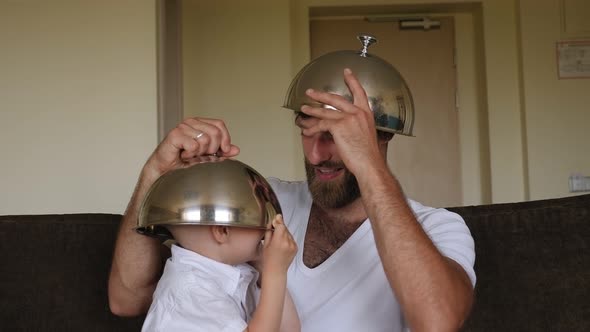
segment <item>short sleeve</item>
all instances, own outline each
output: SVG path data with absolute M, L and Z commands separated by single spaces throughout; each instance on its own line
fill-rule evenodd
M 474 241 L 468 228 L 461 216 L 445 209 L 426 207 L 414 201 L 410 201 L 410 205 L 414 211 L 415 215 L 422 227 L 433 243 L 442 255 L 451 259 L 458 263 L 464 269 L 474 287 L 476 283 L 476 277 L 474 269 L 475 259 L 475 252 Z

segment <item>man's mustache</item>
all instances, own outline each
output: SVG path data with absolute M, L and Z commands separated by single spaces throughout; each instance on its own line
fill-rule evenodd
M 318 163 L 320 164 L 312 165 L 308 160 L 307 162 L 308 164 L 314 167 L 336 168 L 346 168 L 343 162 L 325 161 Z

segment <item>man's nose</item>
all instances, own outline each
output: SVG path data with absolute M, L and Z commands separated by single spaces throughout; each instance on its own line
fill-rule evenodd
M 314 165 L 320 164 L 322 162 L 327 161 L 332 159 L 333 155 L 334 142 L 332 136 L 329 132 L 324 132 L 318 134 L 314 137 L 310 153 L 308 157 L 310 163 Z

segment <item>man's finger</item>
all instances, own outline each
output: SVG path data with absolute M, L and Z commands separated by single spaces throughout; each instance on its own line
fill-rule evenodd
M 331 134 L 330 128 L 332 124 L 332 122 L 328 120 L 321 120 L 316 123 L 312 126 L 301 128 L 301 134 L 304 136 L 308 136 L 306 137 L 312 136 L 318 133 L 326 132 L 330 132 Z
M 203 135 L 198 138 L 195 136 L 196 140 L 203 140 L 208 141 L 206 153 L 211 154 L 217 153 L 221 148 L 221 143 L 223 136 L 223 130 L 214 125 L 208 123 L 204 121 L 200 121 L 198 127 L 199 131 L 203 131 Z
M 201 120 L 213 126 L 217 127 L 220 131 L 221 136 L 220 137 L 220 147 L 225 155 L 229 154 L 231 149 L 232 149 L 231 138 L 229 131 L 223 121 L 216 119 L 201 118 Z
M 351 101 L 340 95 L 332 93 L 319 91 L 311 89 L 306 90 L 306 95 L 312 99 L 317 101 L 325 105 L 329 105 L 336 110 L 344 112 L 355 112 L 356 108 L 351 102 Z M 331 110 L 328 108 L 322 108 L 329 111 Z
M 178 152 L 181 152 L 180 158 L 184 159 L 191 158 L 199 154 L 200 148 L 200 144 L 191 137 L 183 133 L 183 130 L 179 128 L 174 130 L 178 131 L 173 135 L 168 135 L 167 140 L 175 149 L 175 151 L 170 152 L 176 155 L 172 158 L 178 158 Z
M 301 108 L 302 112 L 314 118 L 323 119 L 339 119 L 343 117 L 342 111 L 327 108 L 317 107 L 312 107 L 304 104 Z M 301 120 L 304 121 L 306 120 Z
M 353 104 L 365 110 L 368 103 L 368 98 L 364 89 L 356 77 L 348 67 L 344 71 L 344 80 L 352 94 L 353 98 Z

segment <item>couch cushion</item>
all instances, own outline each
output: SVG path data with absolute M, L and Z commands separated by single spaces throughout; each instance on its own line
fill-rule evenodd
M 2 257 L 0 272 L 2 276 L 0 300 L 0 319 L 3 331 L 139 331 L 144 317 L 132 319 L 119 318 L 110 313 L 107 295 L 107 281 L 117 229 L 121 216 L 102 214 L 80 214 L 76 215 L 0 216 L 0 250 Z
M 530 202 L 454 208 L 450 209 L 464 216 L 474 238 L 476 247 L 476 261 L 475 268 L 478 280 L 475 291 L 476 299 L 472 313 L 465 327 L 465 331 L 590 331 L 590 195 Z

